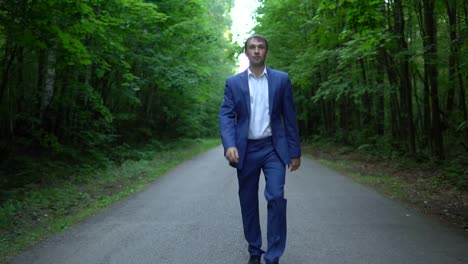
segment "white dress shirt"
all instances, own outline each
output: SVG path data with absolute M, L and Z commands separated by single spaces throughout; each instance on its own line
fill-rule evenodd
M 264 72 L 258 77 L 253 74 L 248 68 L 248 78 L 250 97 L 250 103 L 251 109 L 249 129 L 248 139 L 259 139 L 267 137 L 272 135 L 271 131 L 270 122 L 269 103 L 268 84 L 266 66 Z

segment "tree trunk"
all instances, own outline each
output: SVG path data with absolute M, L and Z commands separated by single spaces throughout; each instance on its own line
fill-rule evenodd
M 402 132 L 407 141 L 409 151 L 411 155 L 414 155 L 416 151 L 415 142 L 415 136 L 413 119 L 412 98 L 412 86 L 410 81 L 409 60 L 409 56 L 405 53 L 400 60 L 400 100 L 402 111 L 402 122 L 401 126 Z M 405 26 L 403 9 L 402 0 L 394 0 L 394 13 L 395 23 L 394 28 L 398 43 L 399 51 L 402 52 L 407 52 L 408 48 L 405 38 L 404 30 Z
M 41 101 L 40 108 L 40 119 L 43 120 L 43 115 L 51 100 L 54 92 L 55 80 L 56 74 L 55 70 L 56 64 L 56 56 L 54 48 L 48 48 L 47 52 L 47 56 L 45 76 L 43 78 L 44 82 L 41 88 L 40 97 Z
M 372 99 L 368 91 L 368 86 L 369 86 L 367 73 L 364 60 L 360 58 L 359 62 L 361 67 L 361 76 L 363 85 L 367 88 L 362 98 L 362 103 L 363 101 L 365 111 L 363 124 L 367 127 L 371 124 L 372 120 Z
M 424 73 L 422 76 L 417 69 L 415 71 L 421 80 L 423 84 L 423 100 L 422 135 L 422 146 L 428 147 L 433 150 L 432 139 L 432 130 L 431 115 L 432 117 L 431 108 L 431 103 L 430 88 L 427 65 L 424 63 Z M 419 0 L 414 2 L 415 6 L 414 7 L 418 19 L 418 23 L 421 37 L 424 38 L 425 34 L 424 19 L 422 3 Z
M 425 36 L 423 36 L 424 50 L 424 59 L 425 69 L 427 70 L 427 74 L 430 87 L 432 111 L 432 137 L 434 145 L 434 154 L 440 159 L 444 159 L 443 139 L 441 122 L 440 118 L 441 112 L 439 108 L 438 87 L 437 51 L 436 34 L 436 27 L 434 13 L 435 0 L 423 0 Z
M 385 62 L 385 50 L 379 48 L 378 50 L 376 66 L 376 75 L 375 80 L 377 85 L 376 100 L 376 108 L 375 119 L 376 131 L 378 135 L 383 136 L 384 134 L 385 108 L 384 99 L 385 89 L 384 78 L 385 72 L 384 68 Z
M 462 74 L 458 74 L 459 90 L 459 106 L 460 110 L 463 114 L 464 122 L 468 122 L 468 113 L 466 103 L 466 93 L 465 89 L 464 80 L 468 81 L 468 74 L 465 73 L 465 80 Z M 464 1 L 464 13 L 465 29 L 468 29 L 468 1 Z M 465 141 L 468 141 L 468 129 L 465 129 Z
M 458 53 L 459 48 L 457 36 L 457 17 L 456 0 L 446 0 L 447 11 L 449 23 L 450 41 L 450 47 L 448 77 L 449 81 L 448 84 L 448 88 L 446 106 L 447 116 L 450 117 L 453 110 L 454 101 L 456 86 L 457 82 L 456 73 L 458 67 L 457 63 Z
M 397 81 L 397 75 L 394 63 L 392 59 L 384 52 L 385 64 L 386 68 L 389 82 L 390 86 L 389 90 L 390 112 L 390 117 L 391 123 L 390 121 L 391 126 L 390 126 L 392 138 L 400 140 L 402 139 L 400 126 L 401 122 L 401 113 L 399 105 L 398 97 L 398 93 L 396 87 L 398 86 Z
M 1 129 L 0 135 L 4 134 L 8 138 L 12 137 L 14 133 L 12 116 L 11 114 L 12 102 L 14 99 L 11 95 L 10 82 L 13 64 L 14 61 L 17 57 L 20 49 L 8 41 L 8 37 L 4 46 L 5 52 L 2 65 L 3 70 L 2 75 L 2 79 L 0 85 L 0 103 L 4 106 L 0 109 L 5 112 L 0 113 L 0 121 L 2 124 L 3 129 Z
M 423 91 L 423 120 L 424 136 L 424 140 L 426 141 L 422 142 L 427 144 L 426 140 L 430 140 L 432 137 L 432 133 L 430 132 L 432 129 L 431 118 L 430 91 L 429 84 L 426 67 L 424 67 L 424 71 L 425 71 L 423 79 L 423 86 L 424 84 Z
M 323 103 L 325 111 L 325 119 L 326 117 L 325 124 L 325 129 L 327 132 L 327 134 L 336 134 L 335 125 L 335 103 L 328 101 L 323 102 Z
M 343 135 L 343 143 L 348 145 L 349 141 L 349 123 L 350 119 L 349 102 L 348 96 L 343 96 L 341 100 L 340 107 L 340 127 L 342 131 Z
M 2 79 L 0 85 L 0 102 L 2 102 L 3 96 L 7 89 L 9 82 L 10 72 L 12 65 L 12 64 L 16 57 L 19 50 L 15 47 L 10 47 L 10 43 L 7 37 L 5 45 L 4 46 L 4 54 L 2 66 Z

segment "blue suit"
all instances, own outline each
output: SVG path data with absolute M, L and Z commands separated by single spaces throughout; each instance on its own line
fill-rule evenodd
M 250 96 L 247 70 L 243 72 L 230 77 L 226 81 L 224 93 L 224 99 L 219 112 L 220 133 L 225 152 L 229 147 L 237 147 L 239 156 L 239 163 L 229 164 L 237 169 L 239 185 L 239 193 L 245 237 L 249 245 L 249 251 L 251 255 L 261 255 L 265 253 L 265 260 L 269 263 L 276 263 L 284 251 L 286 239 L 286 199 L 284 199 L 285 169 L 286 165 L 290 163 L 291 158 L 299 158 L 301 154 L 299 132 L 296 119 L 291 83 L 287 73 L 267 68 L 269 106 L 271 137 L 258 140 L 248 140 L 250 117 Z M 265 195 L 268 202 L 268 225 L 267 230 L 268 248 L 266 253 L 261 250 L 261 238 L 258 208 L 258 184 L 261 171 L 263 171 L 266 180 Z

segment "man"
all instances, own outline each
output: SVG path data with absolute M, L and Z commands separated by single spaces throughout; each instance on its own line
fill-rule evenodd
M 239 195 L 245 239 L 248 243 L 248 250 L 250 255 L 249 264 L 259 264 L 262 253 L 267 264 L 277 264 L 284 251 L 286 242 L 286 200 L 284 196 L 286 165 L 291 172 L 299 168 L 301 154 L 299 133 L 297 125 L 290 79 L 287 73 L 266 68 L 265 63 L 268 52 L 268 41 L 261 35 L 252 35 L 245 43 L 245 54 L 249 60 L 249 67 L 246 71 L 230 77 L 226 80 L 224 99 L 219 112 L 220 131 L 226 158 L 233 167 L 237 168 Z M 267 201 L 267 249 L 265 253 L 261 248 L 262 244 L 259 216 L 258 194 L 259 178 L 262 170 L 264 175 L 266 184 L 264 194 Z

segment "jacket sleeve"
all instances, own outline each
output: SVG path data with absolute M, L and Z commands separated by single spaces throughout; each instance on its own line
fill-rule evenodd
M 234 96 L 232 91 L 232 87 L 229 83 L 229 78 L 225 85 L 223 102 L 222 102 L 219 113 L 219 119 L 220 133 L 224 150 L 224 154 L 229 147 L 236 147 L 236 134 L 235 136 L 236 130 L 235 128 L 236 124 L 236 116 L 237 114 L 235 108 L 235 103 Z
M 288 144 L 288 149 L 290 158 L 297 158 L 301 157 L 300 137 L 297 122 L 294 102 L 291 83 L 288 74 L 285 79 L 283 84 L 285 88 L 283 100 L 283 118 L 286 131 L 286 135 Z

